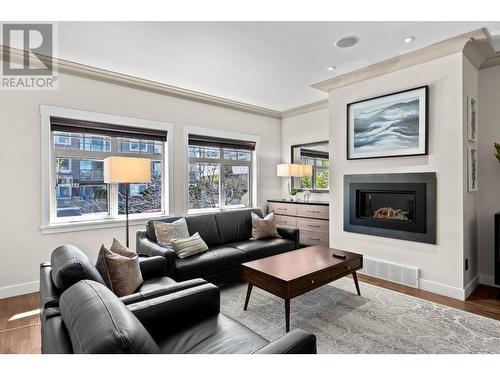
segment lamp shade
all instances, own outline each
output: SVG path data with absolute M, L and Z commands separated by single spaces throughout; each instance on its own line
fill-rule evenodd
M 104 183 L 146 183 L 151 181 L 151 160 L 145 158 L 123 157 L 112 156 L 104 159 Z
M 300 177 L 312 177 L 312 166 L 310 165 L 301 165 Z
M 277 167 L 277 176 L 282 177 L 300 177 L 302 166 L 298 164 L 286 163 L 288 164 L 278 164 Z

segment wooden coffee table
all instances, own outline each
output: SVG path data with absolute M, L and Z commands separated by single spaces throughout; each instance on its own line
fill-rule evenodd
M 253 261 L 242 264 L 242 272 L 244 280 L 248 282 L 248 286 L 244 308 L 246 311 L 253 286 L 260 288 L 285 300 L 286 332 L 290 330 L 290 300 L 296 297 L 352 273 L 358 296 L 361 295 L 357 278 L 356 271 L 363 267 L 363 255 L 319 246 L 312 246 L 301 249 Z

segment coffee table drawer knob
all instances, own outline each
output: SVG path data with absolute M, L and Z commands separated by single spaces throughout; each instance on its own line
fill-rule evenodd
M 311 284 L 314 284 L 315 282 L 315 280 L 311 279 L 309 280 Z

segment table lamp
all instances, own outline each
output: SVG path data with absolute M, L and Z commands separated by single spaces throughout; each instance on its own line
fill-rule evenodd
M 280 177 L 288 177 L 288 199 L 290 199 L 290 192 L 291 188 L 290 183 L 290 178 L 293 177 L 301 177 L 302 172 L 302 168 L 303 166 L 299 164 L 287 163 L 285 164 L 278 164 L 277 167 L 277 176 Z
M 123 183 L 125 187 L 125 202 L 126 224 L 126 246 L 129 247 L 129 197 L 130 183 L 147 183 L 151 182 L 151 160 L 146 158 L 126 157 L 121 157 L 113 156 L 104 159 L 104 183 Z

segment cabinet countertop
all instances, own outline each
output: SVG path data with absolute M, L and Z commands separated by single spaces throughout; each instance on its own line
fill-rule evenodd
M 317 201 L 293 201 L 286 199 L 269 199 L 266 201 L 271 202 L 280 203 L 297 204 L 316 205 L 318 205 L 329 206 L 329 202 Z

